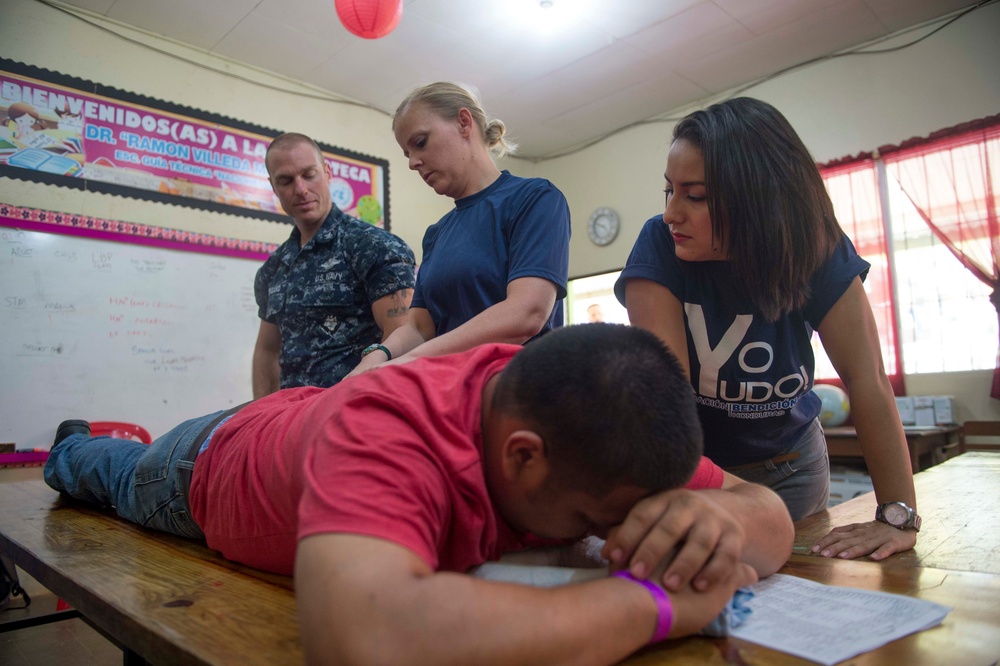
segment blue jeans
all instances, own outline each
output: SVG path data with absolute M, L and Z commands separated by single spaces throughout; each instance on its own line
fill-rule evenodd
M 102 436 L 94 437 L 78 434 L 71 435 L 52 448 L 44 468 L 44 477 L 47 484 L 61 493 L 104 507 L 113 507 L 119 516 L 148 528 L 196 539 L 203 539 L 204 535 L 191 516 L 181 476 L 193 469 L 194 462 L 183 460 L 198 436 L 222 411 L 183 422 L 148 445 L 133 441 Z
M 745 481 L 768 486 L 783 499 L 794 521 L 826 509 L 829 499 L 830 480 L 827 447 L 821 424 L 817 418 L 808 428 L 802 438 L 792 447 L 783 453 L 799 452 L 800 456 L 796 459 L 775 464 L 768 459 L 751 468 L 731 472 Z

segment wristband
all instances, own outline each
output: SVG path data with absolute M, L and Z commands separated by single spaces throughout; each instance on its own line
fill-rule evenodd
M 376 343 L 369 346 L 364 349 L 361 353 L 361 357 L 363 358 L 369 354 L 377 350 L 384 352 L 387 357 L 387 361 L 392 359 L 392 355 L 389 349 L 385 346 L 381 344 Z
M 667 638 L 672 625 L 673 614 L 671 601 L 665 590 L 649 580 L 640 580 L 635 578 L 626 570 L 615 572 L 613 575 L 636 583 L 646 588 L 652 595 L 657 607 L 658 615 L 656 629 L 653 636 L 648 644 L 657 643 Z

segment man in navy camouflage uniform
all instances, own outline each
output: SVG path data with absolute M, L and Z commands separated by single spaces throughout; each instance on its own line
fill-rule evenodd
M 333 204 L 329 187 L 333 175 L 316 142 L 303 134 L 288 133 L 273 139 L 264 158 L 271 184 L 285 212 L 293 218 L 295 227 L 288 240 L 272 254 L 256 274 L 255 291 L 261 325 L 253 356 L 253 395 L 255 399 L 284 388 L 303 386 L 329 386 L 338 382 L 359 363 L 363 349 L 380 342 L 405 321 L 414 285 L 414 256 L 410 248 L 395 235 L 347 215 Z

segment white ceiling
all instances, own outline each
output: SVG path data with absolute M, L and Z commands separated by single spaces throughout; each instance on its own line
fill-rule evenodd
M 364 40 L 349 34 L 339 22 L 331 0 L 63 0 L 68 4 L 326 89 L 390 113 L 413 87 L 437 80 L 459 81 L 479 87 L 488 114 L 504 120 L 523 157 L 543 158 L 580 146 L 615 130 L 805 62 L 862 44 L 977 4 L 968 0 L 555 0 L 552 9 L 541 9 L 538 0 L 405 0 L 401 24 L 382 40 Z M 554 25 L 543 31 L 543 16 L 555 17 Z M 535 14 L 512 15 L 514 8 Z

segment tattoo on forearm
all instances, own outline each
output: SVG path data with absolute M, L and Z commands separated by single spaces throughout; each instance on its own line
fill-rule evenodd
M 407 296 L 410 290 L 404 290 L 399 291 L 392 295 L 393 305 L 394 306 L 386 310 L 386 316 L 391 318 L 404 317 L 408 314 L 408 301 Z

